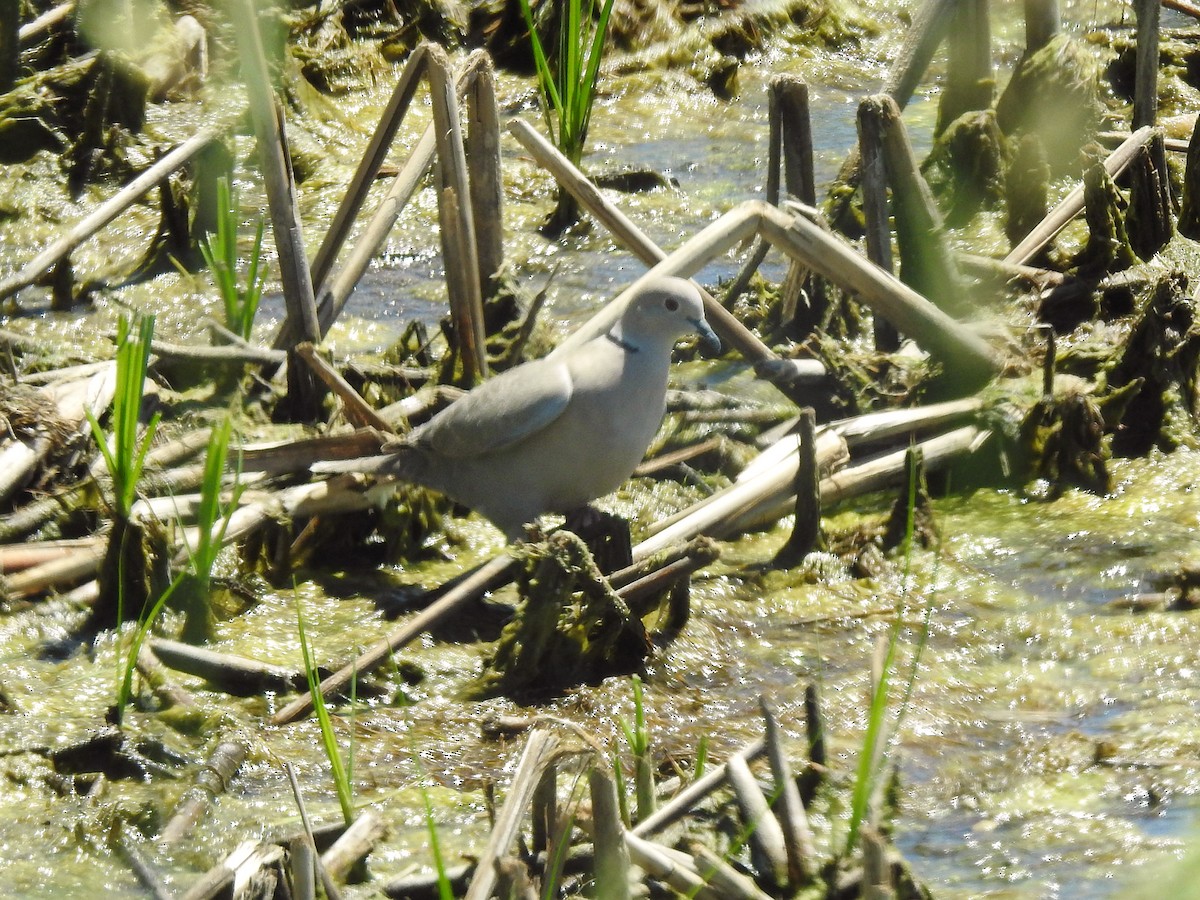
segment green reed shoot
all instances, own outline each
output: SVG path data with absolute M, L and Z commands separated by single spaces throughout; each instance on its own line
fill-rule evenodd
M 654 781 L 654 767 L 650 752 L 650 741 L 644 713 L 642 681 L 636 674 L 631 679 L 633 688 L 635 717 L 632 725 L 622 717 L 619 722 L 634 757 L 635 773 L 635 795 L 637 803 L 639 821 L 654 812 L 656 804 Z
M 560 6 L 558 54 L 552 60 L 537 33 L 530 0 L 519 0 L 528 29 L 543 101 L 543 114 L 551 139 L 566 157 L 577 166 L 581 159 L 593 106 L 605 36 L 614 0 L 604 0 L 596 19 L 598 0 L 565 0 Z
M 249 340 L 264 285 L 266 272 L 261 257 L 264 228 L 264 220 L 261 214 L 257 217 L 254 240 L 243 287 L 239 279 L 238 237 L 240 213 L 236 191 L 231 188 L 227 179 L 221 177 L 217 182 L 217 232 L 209 234 L 199 242 L 201 252 L 211 272 L 224 304 L 226 326 L 244 339 Z
M 211 580 L 211 574 L 222 545 L 231 515 L 244 486 L 236 482 L 229 503 L 222 505 L 221 490 L 232 431 L 231 419 L 227 415 L 212 431 L 207 448 L 205 465 L 200 491 L 200 501 L 196 511 L 197 539 L 194 548 L 185 541 L 189 562 L 189 569 L 206 587 Z
M 128 521 L 134 503 L 145 460 L 157 428 L 160 416 L 155 413 L 139 442 L 138 425 L 154 328 L 154 315 L 138 317 L 135 324 L 131 318 L 123 315 L 118 322 L 116 367 L 116 388 L 111 411 L 111 442 L 91 410 L 87 411 L 89 425 L 109 471 L 112 487 L 110 500 L 113 516 L 122 521 Z
M 426 826 L 430 837 L 430 845 L 436 873 L 439 900 L 454 900 L 454 891 L 448 874 L 443 855 L 432 804 L 427 790 L 422 786 L 421 791 L 424 804 Z
M 431 851 L 437 880 L 438 900 L 454 900 L 455 895 L 445 861 L 432 801 L 427 788 L 422 783 L 420 790 L 423 802 L 426 828 L 429 835 Z M 428 773 L 420 756 L 413 743 L 411 750 L 414 761 L 424 780 L 428 778 Z M 410 743 L 413 738 L 410 732 Z
M 142 646 L 151 629 L 183 579 L 182 574 L 175 578 L 151 606 L 144 608 L 135 628 L 128 652 L 125 656 L 120 668 L 120 675 L 113 719 L 118 726 L 122 723 L 124 712 L 131 700 L 133 677 Z M 123 573 L 119 580 L 118 593 L 118 604 L 122 604 L 124 578 Z M 118 622 L 121 615 L 119 611 Z
M 546 862 L 541 875 L 542 886 L 541 891 L 541 900 L 554 900 L 563 895 L 562 886 L 564 873 L 571 852 L 571 835 L 576 823 L 584 781 L 583 772 L 577 772 L 573 779 L 561 812 L 548 830 Z M 601 890 L 596 893 L 596 897 L 603 897 L 605 893 Z
M 232 430 L 231 417 L 225 416 L 210 434 L 196 515 L 197 536 L 195 548 L 185 540 L 188 557 L 187 582 L 181 602 L 187 616 L 182 637 L 187 642 L 200 643 L 210 638 L 213 627 L 211 604 L 211 579 L 216 560 L 223 546 L 225 533 L 244 487 L 236 480 L 240 474 L 240 464 L 235 473 L 235 483 L 228 503 L 222 503 L 221 495 Z
M 708 760 L 708 736 L 706 732 L 700 736 L 697 747 L 696 756 L 693 768 L 692 781 L 698 781 L 705 773 Z
M 844 853 L 848 856 L 856 846 L 862 826 L 869 821 L 873 799 L 878 794 L 880 781 L 886 770 L 888 743 L 898 730 L 910 701 L 921 657 L 928 638 L 932 605 L 927 606 L 921 631 L 902 697 L 892 727 L 888 729 L 889 703 L 900 635 L 903 629 L 904 603 L 910 582 L 918 482 L 918 457 L 911 450 L 908 457 L 908 495 L 906 499 L 906 523 L 902 548 L 904 563 L 901 597 L 876 681 L 872 687 L 867 724 L 853 785 L 848 831 Z
M 343 759 L 332 725 L 332 721 L 320 689 L 320 677 L 306 634 L 301 606 L 297 594 L 296 599 L 298 630 L 305 672 L 321 734 L 323 747 L 328 758 L 341 811 L 347 825 L 355 819 L 354 811 L 351 770 Z M 351 746 L 350 765 L 352 765 L 353 744 Z

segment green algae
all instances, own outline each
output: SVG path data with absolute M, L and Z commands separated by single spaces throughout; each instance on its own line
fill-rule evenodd
M 840 770 L 852 768 L 860 736 L 871 646 L 901 608 L 913 635 L 927 603 L 935 607 L 933 639 L 918 676 L 914 710 L 900 738 L 902 815 L 896 830 L 915 868 L 947 886 L 942 896 L 1043 896 L 1051 884 L 1103 883 L 1110 873 L 1174 851 L 1162 834 L 1187 835 L 1180 818 L 1196 803 L 1196 613 L 1114 614 L 1105 603 L 1154 586 L 1195 557 L 1194 532 L 1200 524 L 1195 457 L 1182 452 L 1114 465 L 1116 496 L 1103 498 L 1068 491 L 1052 504 L 1033 504 L 1010 493 L 987 490 L 934 503 L 944 546 L 917 556 L 910 581 L 894 566 L 872 579 L 855 579 L 838 556 L 815 556 L 788 573 L 765 566 L 786 535 L 785 527 L 730 542 L 723 560 L 693 580 L 693 620 L 679 639 L 648 661 L 647 708 L 659 753 L 686 761 L 706 735 L 716 756 L 757 735 L 756 695 L 765 692 L 781 707 L 784 729 L 802 747 L 800 691 L 805 680 L 820 684 Z M 398 666 L 375 677 L 380 693 L 337 727 L 356 730 L 359 801 L 384 811 L 393 835 L 372 856 L 371 869 L 378 879 L 430 861 L 418 787 L 430 790 L 444 846 L 453 856 L 479 847 L 489 828 L 481 789 L 491 780 L 503 785 L 517 744 L 485 741 L 478 727 L 483 716 L 532 712 L 506 699 L 464 704 L 456 698 L 479 670 L 485 646 L 423 639 L 400 656 L 425 677 L 415 684 Z M 95 816 L 84 799 L 54 796 L 42 755 L 25 753 L 10 758 L 12 791 L 0 836 L 13 885 L 32 896 L 48 883 L 62 895 L 89 890 L 101 879 L 117 897 L 138 889 L 119 861 L 76 836 L 116 817 L 142 824 L 161 814 L 173 796 L 141 784 L 110 784 L 111 815 Z M 189 848 L 167 858 L 179 887 L 249 833 L 297 828 L 279 761 L 294 761 L 317 818 L 337 817 L 313 723 L 265 730 L 260 723 L 282 699 L 231 701 L 180 675 L 213 712 L 207 734 L 223 727 L 244 735 L 253 748 L 234 795 L 223 799 Z M 6 685 L 20 713 L 3 719 L 6 747 L 33 746 L 55 719 L 57 744 L 89 730 L 111 700 L 116 648 L 103 640 L 89 663 L 37 661 L 35 652 L 69 612 L 53 601 L 5 622 Z M 322 657 L 342 661 L 388 628 L 376 603 L 405 583 L 437 584 L 501 547 L 489 525 L 472 518 L 453 522 L 436 558 L 398 565 L 383 577 L 338 575 L 307 582 L 299 589 Z M 617 160 L 667 112 L 669 130 L 682 132 L 695 119 L 698 144 L 752 133 L 762 118 L 697 91 L 684 76 L 623 77 L 612 94 L 595 163 Z M 725 170 L 760 171 L 763 144 L 744 143 L 716 166 L 695 164 L 684 141 L 669 167 L 687 175 L 684 193 L 662 189 L 621 203 L 668 245 L 689 235 L 691 227 L 744 198 L 735 178 L 715 177 Z M 292 593 L 263 587 L 254 609 L 220 625 L 216 647 L 293 668 L 300 657 L 290 613 Z M 556 285 L 555 319 L 569 322 L 641 269 L 617 259 L 611 240 L 597 229 L 570 239 L 585 274 L 565 273 Z M 518 162 L 511 214 L 516 252 L 534 273 L 547 272 L 566 250 L 525 235 L 548 205 L 549 179 Z M 420 200 L 389 242 L 388 260 L 411 273 L 415 286 L 388 290 L 437 303 L 442 289 L 427 244 L 434 212 Z M 606 741 L 616 741 L 620 716 L 630 716 L 627 686 L 617 679 L 533 709 L 580 722 Z M 210 308 L 202 278 L 170 275 L 121 291 L 121 299 L 175 316 L 176 334 L 193 334 L 195 315 Z M 328 148 L 304 194 L 306 215 L 326 219 L 354 154 L 337 139 L 337 116 L 314 130 Z M 610 501 L 642 527 L 698 495 L 697 489 L 637 480 Z M 83 252 L 80 267 L 103 264 L 156 221 L 148 206 L 130 228 Z M 350 318 L 333 335 L 339 348 L 384 344 L 389 325 Z M 845 531 L 883 518 L 890 497 L 827 513 L 826 526 Z M 104 298 L 94 320 L 69 326 L 82 342 L 109 316 Z M 135 733 L 156 733 L 155 715 L 133 715 Z M 844 65 L 812 67 L 857 85 Z M 742 94 L 753 95 L 762 78 L 743 72 Z M 833 800 L 816 816 L 823 826 L 841 811 Z M 380 94 L 361 106 L 363 121 L 373 121 Z M 198 758 L 202 742 L 174 737 Z M 50 217 L 36 234 L 54 233 Z

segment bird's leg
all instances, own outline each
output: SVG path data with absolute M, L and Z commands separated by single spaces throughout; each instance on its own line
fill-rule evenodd
M 602 572 L 608 574 L 632 565 L 632 540 L 628 521 L 618 515 L 585 505 L 567 513 L 563 528 L 579 536 L 585 543 Z

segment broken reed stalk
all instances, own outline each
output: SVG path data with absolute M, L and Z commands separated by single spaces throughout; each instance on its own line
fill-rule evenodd
M 317 460 L 349 459 L 379 454 L 386 439 L 384 434 L 369 428 L 362 428 L 352 432 L 333 435 L 324 435 L 279 443 L 240 447 L 242 473 L 260 472 L 270 475 L 286 474 L 305 470 Z
M 968 270 L 977 277 L 993 279 L 1016 283 L 1039 290 L 1064 284 L 1075 280 L 1073 277 L 1055 270 L 1022 264 L 1013 263 L 971 253 L 960 252 L 955 255 L 962 268 Z
M 240 499 L 243 505 L 230 516 L 224 535 L 224 545 L 241 540 L 268 522 L 281 518 L 310 517 L 323 514 L 356 512 L 372 508 L 376 503 L 377 487 L 364 485 L 352 477 L 297 485 L 276 492 L 244 491 Z M 190 546 L 194 546 L 194 535 L 189 535 Z
M 631 285 L 560 344 L 555 353 L 605 333 L 619 317 L 632 296 L 651 279 L 667 274 L 689 277 L 715 257 L 756 233 L 761 233 L 779 249 L 827 279 L 853 291 L 877 313 L 886 317 L 902 332 L 910 336 L 955 374 L 955 388 L 968 394 L 1000 372 L 1005 357 L 965 325 L 956 321 L 916 291 L 874 266 L 846 244 L 801 216 L 791 216 L 761 201 L 746 201 L 711 223 Z
M 810 801 L 815 795 L 821 781 L 827 763 L 826 734 L 817 686 L 810 682 L 805 685 L 804 698 L 805 724 L 808 747 L 809 765 L 801 775 L 799 785 L 802 791 L 802 801 Z
M 820 469 L 817 453 L 815 412 L 810 406 L 801 411 L 797 432 L 798 458 L 793 488 L 795 496 L 795 521 L 791 535 L 775 557 L 774 564 L 786 568 L 791 568 L 820 545 L 821 537 L 820 529 L 821 503 L 819 491 L 820 483 Z
M 956 5 L 952 26 L 947 36 L 948 56 L 946 75 L 938 111 L 935 133 L 940 135 L 956 119 L 966 112 L 987 109 L 992 106 L 994 79 L 992 60 L 991 33 L 988 12 L 989 0 L 967 0 Z
M 543 770 L 552 759 L 558 747 L 559 739 L 545 728 L 535 727 L 528 736 L 505 800 L 496 815 L 496 820 L 463 900 L 488 900 L 498 881 L 498 863 L 515 841 L 523 815 L 530 802 Z
M 764 718 L 767 754 L 776 791 L 775 804 L 782 828 L 787 854 L 789 882 L 794 885 L 806 883 L 814 874 L 818 856 L 804 806 L 788 760 L 782 732 L 778 724 L 773 708 L 764 697 L 760 697 L 760 705 Z
M 633 558 L 638 560 L 677 542 L 703 534 L 713 537 L 726 537 L 748 521 L 757 521 L 759 510 L 781 504 L 786 508 L 790 505 L 800 464 L 796 435 L 779 442 L 782 458 L 746 474 L 745 478 L 719 491 L 702 501 L 651 526 L 649 537 L 633 548 Z M 828 472 L 848 460 L 848 452 L 841 437 L 824 430 L 817 441 L 816 453 L 818 468 Z
M 831 473 L 820 482 L 820 494 L 823 506 L 829 506 L 848 497 L 872 492 L 898 483 L 905 471 L 905 451 L 901 450 L 879 455 L 860 464 Z M 738 510 L 730 518 L 723 517 L 705 532 L 716 536 L 733 534 L 759 523 L 773 521 L 792 511 L 793 501 L 785 487 L 782 491 L 774 488 L 752 504 Z M 973 426 L 967 426 L 919 443 L 917 446 L 926 450 L 926 462 L 931 466 L 944 467 L 955 457 L 969 452 L 988 433 Z M 660 538 L 665 531 L 642 543 L 647 544 Z M 684 521 L 672 526 L 671 530 L 682 529 Z M 697 517 L 705 512 L 702 507 L 696 512 Z
M 1061 30 L 1061 19 L 1058 6 L 1058 0 L 1024 0 L 1024 11 L 1026 42 L 1025 56 L 1029 56 L 1041 49 Z
M 0 452 L 0 503 L 6 503 L 10 497 L 26 485 L 42 461 L 54 446 L 47 434 L 39 434 L 31 438 L 28 443 L 22 440 L 6 441 Z
M 969 309 L 964 302 L 965 289 L 958 270 L 942 217 L 927 183 L 922 175 L 898 106 L 893 98 L 884 93 L 863 100 L 859 108 L 859 116 L 877 120 L 873 130 L 879 137 L 881 150 L 886 160 L 884 168 L 892 194 L 892 210 L 901 259 L 900 279 L 934 302 L 940 308 L 952 314 L 963 314 Z
M 206 813 L 218 796 L 226 791 L 228 784 L 235 776 L 246 758 L 248 750 L 244 743 L 230 741 L 223 741 L 213 750 L 202 769 L 197 772 L 193 785 L 184 794 L 176 806 L 171 818 L 159 834 L 158 841 L 162 844 L 169 845 L 178 842 L 187 836 Z
M 476 597 L 501 577 L 511 577 L 510 571 L 517 563 L 506 554 L 501 554 L 479 567 L 433 604 L 389 633 L 349 665 L 321 681 L 320 690 L 323 696 L 345 689 L 353 677 L 362 677 L 380 666 L 397 650 L 413 640 L 443 617 Z M 286 724 L 312 711 L 312 698 L 309 693 L 299 696 L 272 716 L 272 725 Z
M 808 84 L 801 79 L 793 76 L 780 75 L 773 78 L 769 87 L 777 107 L 780 136 L 781 163 L 783 174 L 783 183 L 787 194 L 804 204 L 816 207 L 817 201 Z
M 535 855 L 545 853 L 550 847 L 551 837 L 558 826 L 558 807 L 557 784 L 559 770 L 557 762 L 552 761 L 545 766 L 532 795 L 531 801 L 530 851 Z
M 624 246 L 647 265 L 656 266 L 668 258 L 667 254 L 605 197 L 596 186 L 556 148 L 525 121 L 511 118 L 507 125 L 508 130 L 526 148 L 539 164 L 546 168 L 567 191 Z M 706 318 L 723 342 L 738 350 L 745 358 L 756 363 L 779 360 L 778 356 L 706 291 L 697 285 L 704 299 Z M 601 332 L 590 332 L 576 341 L 580 343 Z M 749 237 L 752 231 L 739 231 L 739 238 Z M 619 311 L 609 320 L 609 326 L 619 315 Z M 574 333 L 567 341 L 575 339 Z
M 620 805 L 615 780 L 607 768 L 595 760 L 588 773 L 589 789 L 591 798 L 592 834 L 594 850 L 594 872 L 596 884 L 605 886 L 601 896 L 606 900 L 630 900 L 630 857 L 620 813 Z
M 728 761 L 726 769 L 727 778 L 738 805 L 744 825 L 749 832 L 749 842 L 757 861 L 755 867 L 775 885 L 781 886 L 789 884 L 789 863 L 784 833 L 768 802 L 745 760 L 739 757 L 733 757 Z
M 781 75 L 771 79 L 768 91 L 768 156 L 765 198 L 768 203 L 779 206 L 781 198 L 781 179 L 787 186 L 789 195 L 806 204 L 815 208 L 815 187 L 812 156 L 811 124 L 809 117 L 808 86 L 803 80 L 793 76 Z M 754 249 L 724 294 L 721 304 L 730 309 L 734 300 L 748 287 L 751 278 L 766 257 L 770 245 L 759 236 Z M 798 297 L 808 272 L 793 262 L 781 288 L 785 312 L 782 319 L 790 323 L 798 304 Z
M 821 491 L 823 503 L 832 504 L 848 497 L 876 491 L 900 483 L 906 470 L 906 449 L 880 455 L 855 467 L 850 467 L 830 475 L 822 481 Z M 927 471 L 933 471 L 949 463 L 954 457 L 973 451 L 980 442 L 990 436 L 990 432 L 974 426 L 965 426 L 916 444 L 915 448 L 922 453 Z
M 1185 0 L 1162 0 L 1162 5 L 1170 9 L 1180 12 L 1193 18 L 1200 19 L 1200 6 Z
M 729 760 L 738 758 L 746 762 L 752 761 L 762 754 L 766 748 L 765 741 L 761 738 L 753 741 L 736 751 L 724 764 L 711 768 L 700 778 L 690 784 L 651 814 L 635 825 L 630 833 L 643 837 L 657 832 L 667 827 L 682 817 L 698 803 L 725 783 Z
M 1177 229 L 1180 234 L 1192 240 L 1200 239 L 1200 117 L 1198 117 L 1188 143 L 1183 180 L 1182 195 L 1177 223 Z
M 0 282 L 0 300 L 8 297 L 29 286 L 68 256 L 75 248 L 112 221 L 122 212 L 219 138 L 222 128 L 205 128 L 176 147 L 130 182 L 115 195 L 73 226 L 63 235 L 52 242 L 14 274 Z
M 230 893 L 234 883 L 239 880 L 248 883 L 257 876 L 260 870 L 282 859 L 282 848 L 252 840 L 243 842 L 206 872 L 185 892 L 175 895 L 183 900 L 209 900 Z M 340 895 L 330 894 L 330 900 L 340 900 Z
M 0 519 L 0 543 L 12 541 L 33 531 L 49 521 L 69 517 L 83 504 L 94 489 L 91 481 L 83 480 L 59 492 L 29 503 Z M 149 467 L 163 464 L 167 455 L 160 455 L 159 451 L 186 450 L 191 441 L 186 440 L 165 445 L 147 456 L 146 465 L 139 489 L 149 495 L 190 491 L 199 487 L 203 481 L 204 464 L 199 464 L 161 471 L 151 471 Z M 134 515 L 139 515 L 138 511 L 148 501 L 138 501 L 134 507 Z M 101 476 L 99 483 L 101 490 L 107 490 L 107 479 Z
M 770 895 L 761 890 L 752 878 L 736 869 L 722 857 L 698 840 L 689 840 L 686 845 L 687 851 L 691 854 L 704 881 L 725 900 L 770 900 Z
M 924 75 L 938 47 L 948 33 L 954 18 L 953 12 L 959 0 L 926 0 L 913 19 L 902 46 L 885 78 L 883 92 L 891 96 L 901 108 L 905 107 Z
M 287 846 L 289 860 L 290 886 L 292 900 L 317 900 L 315 877 L 315 857 L 305 836 L 298 836 L 290 841 Z
M 236 655 L 219 652 L 164 638 L 156 638 L 149 641 L 149 647 L 163 663 L 173 669 L 205 680 L 211 687 L 236 696 L 254 696 L 269 692 L 286 693 L 305 689 L 307 684 L 304 674 Z
M 311 278 L 317 293 L 321 291 L 360 211 L 363 203 L 390 150 L 396 134 L 411 104 L 426 66 L 429 44 L 422 42 L 410 54 L 365 151 L 341 201 L 331 220 L 324 238 L 313 259 L 311 270 Z
M 885 271 L 894 275 L 891 228 L 888 205 L 886 156 L 883 151 L 882 123 L 879 116 L 872 114 L 873 104 L 869 97 L 860 103 L 857 114 L 858 146 L 861 163 L 859 168 L 865 229 L 865 245 L 868 259 Z M 874 316 L 874 339 L 876 351 L 891 352 L 899 348 L 899 336 L 895 328 L 881 316 Z
M 49 562 L 69 557 L 82 548 L 103 544 L 103 538 L 91 537 L 89 538 L 30 542 L 20 545 L 0 545 L 0 575 L 8 575 Z
M 136 668 L 146 685 L 156 697 L 158 697 L 164 708 L 179 707 L 187 709 L 197 709 L 197 703 L 192 694 L 171 681 L 169 670 L 146 644 L 142 644 L 137 651 Z
M 983 409 L 984 401 L 977 396 L 906 409 L 883 410 L 829 423 L 826 427 L 840 435 L 851 449 L 866 443 L 876 443 L 901 436 L 931 431 L 959 421 Z
M 891 875 L 891 869 L 886 840 L 875 825 L 867 824 L 861 829 L 860 839 L 863 861 L 861 895 L 866 900 L 884 900 L 895 896 Z
M 787 195 L 815 210 L 817 206 L 812 134 L 808 85 L 802 79 L 779 75 L 770 84 L 770 109 L 773 116 L 772 126 L 778 133 L 780 161 Z M 825 317 L 829 302 L 824 282 L 813 276 L 808 268 L 790 259 L 787 272 L 780 286 L 783 321 L 789 325 L 793 337 L 802 337 L 816 328 Z M 778 203 L 768 196 L 768 201 Z
M 632 861 L 648 875 L 666 884 L 676 892 L 696 900 L 724 900 L 721 896 L 706 885 L 690 858 L 680 859 L 683 855 L 666 846 L 649 841 L 630 832 L 626 832 L 624 839 Z
M 1161 0 L 1134 0 L 1133 4 L 1136 15 L 1136 48 L 1135 79 L 1132 124 L 1133 129 L 1155 125 L 1157 118 L 1157 87 L 1160 46 L 1160 22 Z
M 101 539 L 75 551 L 68 556 L 52 559 L 5 578 L 5 594 L 14 599 L 32 598 L 50 589 L 74 585 L 95 577 L 98 573 L 103 562 L 105 553 L 105 541 Z
M 312 861 L 326 894 L 327 900 L 341 900 L 341 895 L 334 881 L 330 876 L 317 849 L 313 830 L 294 768 L 290 762 L 284 762 L 284 769 L 294 796 L 301 822 L 303 833 L 303 838 L 307 844 L 312 857 Z
M 900 108 L 904 109 L 928 68 L 934 54 L 949 30 L 957 0 L 926 0 L 914 17 L 902 45 L 885 78 L 882 92 L 892 97 Z M 851 188 L 857 186 L 859 179 L 860 158 L 857 147 L 853 147 L 839 169 L 837 181 Z
M 21 26 L 18 32 L 18 39 L 22 45 L 29 44 L 39 39 L 42 33 L 51 31 L 58 25 L 68 20 L 76 8 L 74 0 L 68 1 L 52 8 L 38 16 L 30 22 Z
M 168 889 L 160 871 L 147 857 L 140 848 L 132 826 L 125 825 L 114 838 L 120 853 L 143 886 L 154 900 L 173 900 L 175 894 Z
M 182 345 L 155 339 L 151 343 L 152 354 L 160 358 L 184 359 L 205 363 L 217 363 L 229 365 L 280 365 L 286 360 L 286 354 L 273 350 L 251 346 L 208 346 L 196 344 Z
M 1028 264 L 1084 208 L 1084 186 L 1081 182 L 1015 247 L 1001 261 L 1006 264 Z M 1150 126 L 1142 126 L 1122 142 L 1105 160 L 1104 167 L 1110 177 L 1115 178 L 1129 166 L 1153 137 L 1154 129 Z
M 721 538 L 754 524 L 779 518 L 794 508 L 793 496 L 799 465 L 797 436 L 783 437 L 749 463 L 734 483 L 692 506 L 656 523 L 650 530 L 650 536 L 634 549 L 635 560 L 656 552 L 667 545 L 700 534 Z M 890 410 L 832 423 L 817 432 L 817 470 L 829 472 L 843 464 L 848 447 L 942 427 L 978 410 L 982 406 L 979 398 L 967 398 L 909 410 Z M 864 472 L 864 484 L 872 484 L 875 476 L 875 463 L 869 462 L 855 471 Z M 888 466 L 898 465 L 897 457 L 889 457 Z
M 430 48 L 427 69 L 438 156 L 437 177 L 440 230 L 452 319 L 460 353 L 466 384 L 473 384 L 487 376 L 486 345 L 476 235 L 457 93 L 451 81 L 449 60 L 444 50 L 435 45 Z
M 381 417 L 325 358 L 319 354 L 313 344 L 305 341 L 296 347 L 297 354 L 312 369 L 314 373 L 342 402 L 345 416 L 354 426 L 362 428 L 373 428 L 385 434 L 394 433 L 394 429 Z
M 320 342 L 321 336 L 313 287 L 304 247 L 293 172 L 285 134 L 282 113 L 272 87 L 253 0 L 241 0 L 233 4 L 238 42 L 266 189 L 288 318 L 296 330 L 297 339 Z
M 385 825 L 379 814 L 370 808 L 360 812 L 334 843 L 321 857 L 321 864 L 331 880 L 344 881 L 350 873 L 369 853 L 385 832 Z
M 482 53 L 466 93 L 467 109 L 467 132 L 465 149 L 470 180 L 470 198 L 474 221 L 479 287 L 482 296 L 486 298 L 495 293 L 498 277 L 503 264 L 503 183 L 500 150 L 500 126 L 495 88 L 495 77 L 490 56 Z
M 392 227 L 420 184 L 434 160 L 437 145 L 435 126 L 431 123 L 421 135 L 355 244 L 340 269 L 322 280 L 318 302 L 318 315 L 322 330 L 326 332 L 341 313 L 354 288 L 384 244 Z M 466 60 L 455 81 L 455 96 L 461 97 L 472 82 L 487 56 L 483 51 L 474 51 Z M 276 348 L 289 346 L 297 341 L 285 328 L 278 333 L 273 344 Z M 424 74 L 428 58 L 423 54 L 414 66 L 414 78 Z

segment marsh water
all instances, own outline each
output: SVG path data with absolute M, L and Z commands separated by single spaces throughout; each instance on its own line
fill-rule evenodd
M 901 788 L 892 839 L 937 897 L 1124 897 L 1161 880 L 1156 867 L 1182 856 L 1200 825 L 1200 612 L 1131 612 L 1120 600 L 1165 588 L 1179 568 L 1200 562 L 1200 452 L 1185 450 L 1115 463 L 1112 497 L 1070 492 L 1052 502 L 1029 501 L 1010 491 L 980 490 L 935 501 L 939 543 L 873 579 L 854 579 L 835 560 L 814 556 L 797 570 L 776 571 L 768 565 L 788 527 L 726 543 L 719 561 L 693 578 L 692 618 L 679 638 L 653 657 L 645 681 L 648 726 L 656 752 L 687 769 L 703 737 L 716 757 L 759 735 L 758 697 L 768 696 L 803 756 L 803 686 L 818 684 L 829 731 L 833 780 L 848 783 L 862 742 L 871 656 L 878 638 L 900 623 L 899 672 L 913 673 L 912 692 L 893 744 Z M 685 74 L 669 69 L 612 78 L 595 113 L 589 168 L 639 164 L 674 175 L 679 187 L 617 198 L 624 211 L 668 249 L 738 202 L 762 195 L 766 152 L 766 84 L 777 71 L 799 74 L 811 84 L 819 183 L 829 178 L 854 140 L 854 107 L 882 78 L 899 24 L 881 12 L 883 37 L 839 52 L 815 52 L 785 33 L 741 65 L 739 99 L 721 102 Z M 491 715 L 554 716 L 581 723 L 602 741 L 621 750 L 619 719 L 633 715 L 629 681 L 615 678 L 536 707 L 461 700 L 487 645 L 428 637 L 399 654 L 404 664 L 378 677 L 379 693 L 336 719 L 344 746 L 353 738 L 355 799 L 383 814 L 391 833 L 370 858 L 373 881 L 347 889 L 350 896 L 374 896 L 384 878 L 431 864 L 421 791 L 431 798 L 444 853 L 477 852 L 488 832 L 483 786 L 494 779 L 502 794 L 521 742 L 484 740 L 479 721 Z M 1 716 L 0 894 L 11 896 L 141 895 L 129 868 L 105 845 L 109 829 L 123 819 L 151 826 L 172 804 L 161 779 L 111 782 L 100 797 L 53 796 L 42 748 L 62 746 L 95 730 L 113 695 L 119 667 L 114 637 L 102 636 L 91 655 L 53 662 L 37 655 L 77 614 L 59 600 L 0 616 L 1 681 L 18 713 Z M 130 730 L 199 760 L 220 736 L 247 741 L 252 753 L 241 774 L 185 847 L 153 853 L 177 886 L 249 838 L 298 828 L 282 762 L 296 765 L 312 816 L 330 822 L 339 815 L 316 725 L 264 726 L 277 699 L 230 700 L 180 676 L 204 700 L 203 713 L 182 719 L 134 711 Z M 471 518 L 454 526 L 424 562 L 350 571 L 324 570 L 220 623 L 216 648 L 297 669 L 296 603 L 300 603 L 318 658 L 343 661 L 389 627 L 382 612 L 411 584 L 436 584 L 502 548 L 497 532 Z M 598 228 L 549 243 L 532 228 L 549 209 L 550 182 L 505 138 L 507 250 L 521 279 L 535 289 L 553 275 L 547 319 L 563 330 L 643 271 Z M 382 350 L 413 316 L 434 320 L 444 300 L 432 193 L 417 196 L 331 337 L 337 353 Z M 10 325 L 96 340 L 120 302 L 159 311 L 161 334 L 196 339 L 198 316 L 216 305 L 205 277 L 169 275 L 96 298 L 96 309 L 67 316 L 28 316 Z M 327 149 L 321 169 L 301 190 L 307 221 L 326 222 L 391 85 L 383 74 L 374 88 L 336 105 L 313 97 L 312 138 Z M 636 480 L 608 503 L 643 525 L 669 510 L 670 496 Z M 109 260 L 145 227 L 134 219 L 82 248 L 77 269 Z M 893 498 L 880 496 L 826 511 L 826 527 L 846 530 L 885 513 Z M 531 85 L 506 76 L 501 82 L 509 113 L 536 119 Z M 746 384 L 736 365 L 715 374 L 695 365 L 680 370 L 682 386 Z M 936 111 L 936 91 L 926 86 L 904 116 L 920 142 Z M 831 803 L 813 816 L 820 840 L 831 846 L 844 838 L 845 811 Z M 24 258 L 37 235 L 1 225 L 6 257 Z M 699 276 L 710 284 L 737 269 L 734 258 L 717 260 Z M 1064 4 L 1082 29 L 1103 5 Z M 772 255 L 762 271 L 779 278 L 785 265 Z M 259 328 L 267 335 L 278 309 L 268 306 Z

